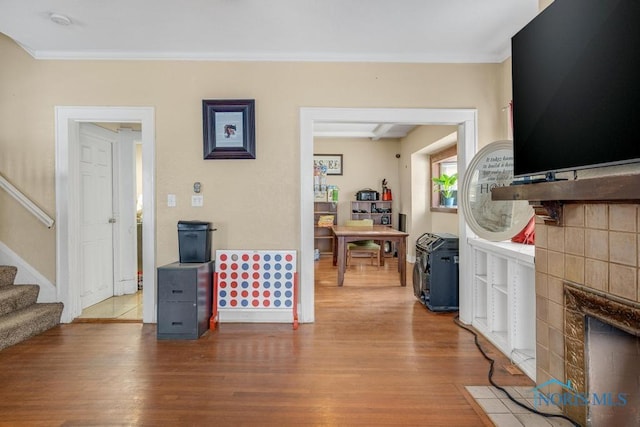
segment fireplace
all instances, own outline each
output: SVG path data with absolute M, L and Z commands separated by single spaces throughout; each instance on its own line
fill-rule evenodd
M 615 426 L 638 425 L 638 413 L 625 414 L 633 421 L 613 421 L 612 413 L 621 414 L 626 410 L 639 408 L 640 382 L 637 369 L 628 368 L 625 361 L 606 352 L 612 343 L 600 344 L 600 338 L 623 337 L 639 350 L 640 329 L 640 175 L 625 175 L 500 188 L 492 190 L 492 198 L 498 200 L 528 200 L 536 211 L 535 279 L 536 283 L 536 385 L 541 394 L 562 397 L 555 400 L 567 416 L 583 426 L 608 425 L 607 417 Z M 626 391 L 627 383 L 601 383 L 602 372 L 613 371 L 615 366 L 626 380 L 635 381 L 635 393 Z M 640 365 L 640 354 L 630 355 L 635 365 Z M 593 399 L 584 405 L 577 404 L 576 399 L 588 400 L 587 396 Z M 619 398 L 635 400 L 623 405 Z M 604 367 L 597 364 L 606 361 Z M 594 392 L 598 400 L 593 401 Z
M 582 425 L 603 426 L 620 426 L 640 424 L 640 329 L 640 304 L 634 304 L 619 298 L 565 281 L 564 287 L 565 303 L 565 384 L 571 384 L 573 389 L 567 392 L 573 396 L 564 401 L 564 412 Z
M 589 403 L 581 404 L 575 400 L 556 401 L 566 415 L 583 426 L 600 425 L 589 421 L 589 417 L 596 416 L 592 411 L 597 405 L 587 398 L 595 393 L 618 393 L 618 390 L 589 390 L 588 367 L 588 319 L 593 318 L 636 336 L 640 330 L 638 279 L 640 260 L 640 204 L 622 203 L 594 203 L 561 204 L 558 209 L 559 221 L 550 221 L 544 217 L 538 217 L 536 225 L 536 347 L 537 357 L 536 382 L 543 392 L 564 396 L 570 387 L 574 389 L 574 397 L 584 397 Z M 611 406 L 607 410 L 619 413 L 621 408 Z M 636 398 L 640 390 L 636 390 Z

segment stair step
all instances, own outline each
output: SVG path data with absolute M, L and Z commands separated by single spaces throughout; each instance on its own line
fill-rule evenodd
M 0 286 L 13 285 L 15 277 L 17 273 L 17 267 L 13 266 L 4 265 L 0 265 Z
M 0 350 L 25 340 L 41 333 L 59 324 L 63 308 L 63 303 L 38 303 L 2 316 L 0 318 Z
M 39 286 L 35 285 L 9 285 L 5 286 L 0 286 L 0 316 L 25 308 L 36 303 L 39 292 Z

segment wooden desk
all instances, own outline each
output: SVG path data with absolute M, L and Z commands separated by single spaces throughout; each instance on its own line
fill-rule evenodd
M 333 225 L 332 231 L 336 238 L 334 240 L 333 265 L 338 267 L 338 286 L 342 286 L 344 281 L 344 275 L 346 267 L 346 257 L 347 243 L 355 241 L 366 240 L 373 240 L 379 242 L 382 251 L 383 241 L 390 241 L 397 242 L 398 260 L 398 270 L 400 274 L 400 282 L 401 286 L 406 286 L 406 240 L 408 233 L 398 231 L 388 226 L 382 225 L 374 225 L 370 227 L 360 227 L 338 226 Z M 381 257 L 381 266 L 384 262 L 384 257 Z

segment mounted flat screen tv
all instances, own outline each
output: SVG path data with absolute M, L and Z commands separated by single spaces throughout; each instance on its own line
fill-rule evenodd
M 635 162 L 640 161 L 640 0 L 556 0 L 512 38 L 514 177 L 527 177 L 545 174 L 549 180 L 558 172 Z

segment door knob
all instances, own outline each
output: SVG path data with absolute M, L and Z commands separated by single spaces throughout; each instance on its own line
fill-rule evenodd
M 116 223 L 116 218 L 114 217 L 110 218 L 109 217 L 108 223 L 112 224 Z

